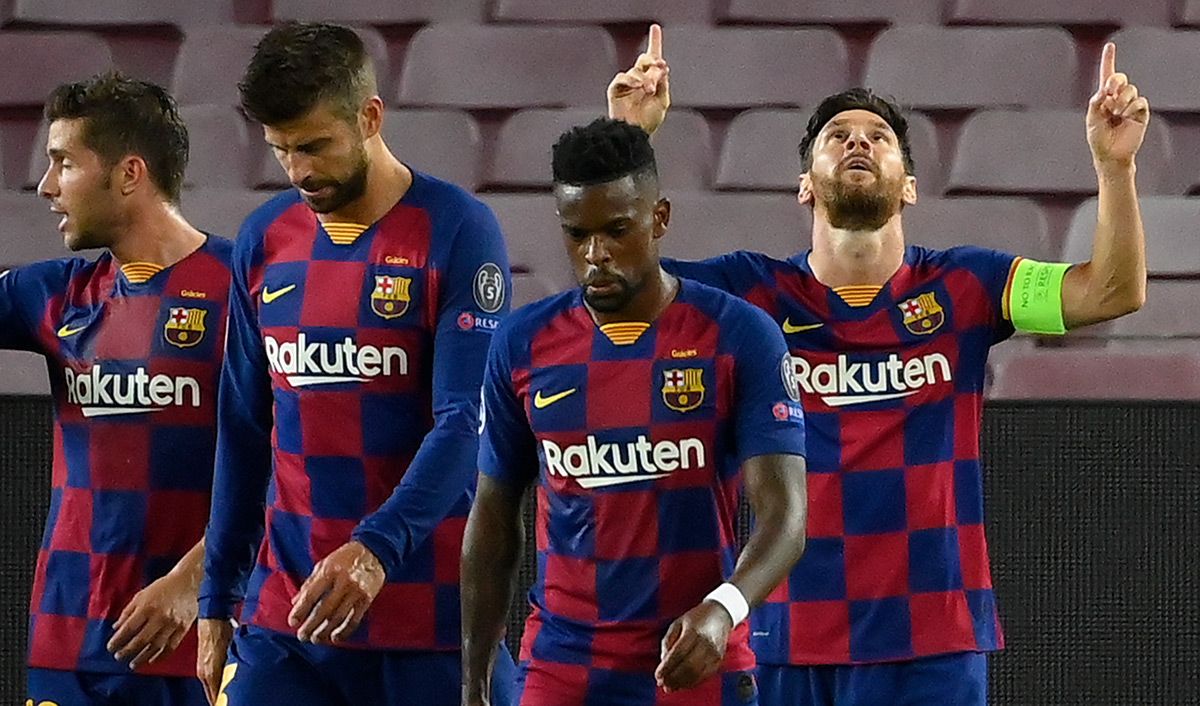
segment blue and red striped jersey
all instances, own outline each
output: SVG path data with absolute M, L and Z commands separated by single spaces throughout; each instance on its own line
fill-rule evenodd
M 796 391 L 788 392 L 791 364 L 782 334 L 762 312 L 728 294 L 682 279 L 678 296 L 652 324 L 595 324 L 577 289 L 526 307 L 513 315 L 493 344 L 484 385 L 484 422 L 480 454 L 480 472 L 516 488 L 536 484 L 536 544 L 538 577 L 529 594 L 532 609 L 523 638 L 522 659 L 561 665 L 564 670 L 595 668 L 652 673 L 660 657 L 659 646 L 668 626 L 732 574 L 738 549 L 736 528 L 742 461 L 763 454 L 804 454 L 804 425 Z M 754 665 L 745 622 L 732 632 L 723 670 L 745 670 Z
M 807 421 L 809 514 L 807 551 L 788 579 L 752 617 L 752 644 L 761 663 L 806 665 L 864 663 L 901 660 L 960 651 L 989 651 L 1003 647 L 992 585 L 984 529 L 984 509 L 979 445 L 985 366 L 989 348 L 1013 334 L 1002 304 L 1014 256 L 970 246 L 941 251 L 909 246 L 900 270 L 864 306 L 852 306 L 812 276 L 806 252 L 784 261 L 742 251 L 699 263 L 669 262 L 667 269 L 735 293 L 767 311 L 784 331 L 795 364 Z
M 232 244 L 211 235 L 200 249 L 144 281 L 131 281 L 107 251 L 94 261 L 72 258 L 27 265 L 0 275 L 0 347 L 37 352 L 46 358 L 54 404 L 53 461 L 51 503 L 37 561 L 32 595 L 28 662 L 30 667 L 124 674 L 129 670 L 105 650 L 116 618 L 139 590 L 166 573 L 201 539 L 208 513 L 215 446 L 215 411 L 230 279 L 229 262 Z M 137 669 L 140 674 L 193 676 L 196 655 L 194 630 L 174 653 L 158 663 Z
M 364 543 L 386 567 L 387 581 L 358 630 L 345 641 L 346 647 L 456 651 L 460 645 L 459 555 L 476 467 L 479 394 L 490 336 L 507 310 L 510 270 L 497 220 L 484 204 L 457 187 L 414 171 L 414 182 L 403 197 L 375 224 L 322 223 L 293 190 L 271 199 L 246 220 L 235 246 L 228 349 L 223 375 L 213 507 L 207 537 L 205 578 L 200 595 L 202 617 L 231 617 L 242 598 L 241 621 L 288 634 L 290 602 L 317 562 L 351 539 Z

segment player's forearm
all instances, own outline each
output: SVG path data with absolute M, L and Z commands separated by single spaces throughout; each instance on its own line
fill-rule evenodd
M 751 607 L 761 604 L 776 586 L 784 580 L 803 553 L 806 540 L 807 503 L 804 459 L 797 456 L 776 455 L 749 459 L 744 475 L 747 495 L 755 514 L 755 527 L 739 558 L 730 582 L 737 586 Z
M 189 550 L 172 569 L 171 573 L 185 580 L 192 591 L 198 591 L 203 577 L 205 546 L 205 540 L 202 536 L 200 541 Z
M 1097 166 L 1098 182 L 1098 215 L 1091 260 L 1068 275 L 1064 290 L 1064 323 L 1069 328 L 1114 318 L 1136 311 L 1144 303 L 1146 290 L 1145 236 L 1137 197 L 1134 165 Z M 1082 282 L 1082 286 L 1071 292 L 1072 278 Z
M 463 685 L 465 701 L 478 700 L 489 691 L 489 672 L 498 645 L 503 636 L 505 621 L 515 588 L 520 549 L 524 542 L 520 496 L 512 494 L 485 478 L 481 478 L 478 493 L 466 526 L 461 564 Z

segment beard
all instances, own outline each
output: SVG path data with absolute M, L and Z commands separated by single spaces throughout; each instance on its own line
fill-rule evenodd
M 833 227 L 846 230 L 879 230 L 900 210 L 902 203 L 903 180 L 886 181 L 877 172 L 875 184 L 848 183 L 838 176 L 828 181 L 821 190 L 824 194 L 823 205 L 830 223 Z
M 634 284 L 622 276 L 609 274 L 605 278 L 605 284 L 612 284 L 616 286 L 612 293 L 596 294 L 590 292 L 588 286 L 591 282 L 586 280 L 583 285 L 583 294 L 585 302 L 595 311 L 601 313 L 612 313 L 619 312 L 627 306 L 641 288 L 641 285 Z
M 365 151 L 360 149 L 357 158 L 355 167 L 347 178 L 340 180 L 314 181 L 302 183 L 301 187 L 310 191 L 317 191 L 326 187 L 332 187 L 331 193 L 327 196 L 315 199 L 302 195 L 303 199 L 314 212 L 324 214 L 334 212 L 339 210 L 361 197 L 365 193 L 367 185 L 367 176 L 369 164 Z

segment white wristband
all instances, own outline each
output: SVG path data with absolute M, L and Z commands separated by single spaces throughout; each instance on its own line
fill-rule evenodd
M 704 600 L 711 600 L 722 606 L 729 614 L 732 619 L 733 625 L 736 626 L 745 620 L 750 611 L 750 606 L 741 591 L 734 584 L 726 582 L 722 584 L 706 596 Z

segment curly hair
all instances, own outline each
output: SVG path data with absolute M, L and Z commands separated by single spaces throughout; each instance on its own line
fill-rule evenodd
M 639 127 L 620 120 L 599 118 L 585 126 L 575 127 L 562 134 L 552 148 L 552 170 L 554 183 L 584 186 L 612 181 L 627 175 L 657 179 L 657 170 L 654 152 L 647 133 Z

